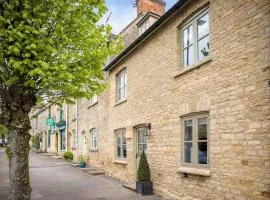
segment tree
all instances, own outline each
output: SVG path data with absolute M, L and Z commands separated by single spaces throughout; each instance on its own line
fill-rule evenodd
M 51 103 L 70 103 L 73 99 L 84 98 L 90 98 L 93 94 L 101 92 L 105 86 L 103 79 L 103 75 L 102 68 L 109 56 L 118 52 L 122 46 L 119 38 L 110 39 L 111 29 L 109 25 L 99 23 L 106 11 L 105 0 L 0 0 L 0 123 L 5 125 L 9 130 L 8 148 L 9 156 L 9 177 L 10 181 L 9 200 L 29 200 L 31 192 L 29 173 L 29 163 L 28 159 L 29 151 L 29 142 L 30 138 L 29 129 L 31 128 L 28 114 L 35 105 L 45 99 Z
M 138 169 L 137 176 L 138 180 L 142 182 L 145 182 L 150 181 L 151 177 L 150 170 L 147 159 L 145 152 L 143 151 L 141 155 Z

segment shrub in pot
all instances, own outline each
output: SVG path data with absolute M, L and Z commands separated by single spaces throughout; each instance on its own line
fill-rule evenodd
M 78 159 L 79 161 L 79 167 L 81 168 L 85 168 L 87 165 L 88 156 L 86 155 L 80 155 Z
M 143 195 L 151 195 L 153 192 L 152 182 L 150 180 L 151 177 L 150 170 L 147 159 L 145 152 L 142 152 L 140 159 L 139 166 L 137 174 L 137 178 L 138 180 L 136 183 L 136 190 L 137 192 L 142 194 Z
M 73 159 L 73 153 L 69 151 L 68 151 L 64 153 L 64 159 L 68 161 L 72 161 Z

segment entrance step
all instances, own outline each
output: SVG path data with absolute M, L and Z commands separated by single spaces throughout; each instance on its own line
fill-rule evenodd
M 125 183 L 127 184 L 122 184 L 123 187 L 133 191 L 136 191 L 136 184 L 134 183 L 135 184 L 131 183 Z
M 56 156 L 58 154 L 54 153 L 40 153 L 40 155 L 51 156 Z
M 69 163 L 70 166 L 74 167 L 78 167 L 80 165 L 77 163 Z
M 87 173 L 91 175 L 95 175 L 93 176 L 100 175 L 105 175 L 105 171 L 104 170 L 96 169 L 97 170 L 84 171 Z
M 63 159 L 63 157 L 59 156 L 58 156 L 52 155 L 54 156 L 49 156 L 56 159 Z

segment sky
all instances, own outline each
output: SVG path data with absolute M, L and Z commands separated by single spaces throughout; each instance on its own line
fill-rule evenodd
M 105 20 L 109 18 L 108 17 L 110 14 L 111 12 L 108 23 L 112 26 L 113 30 L 112 32 L 116 34 L 117 34 L 136 17 L 136 8 L 133 7 L 133 3 L 131 3 L 136 1 L 134 0 L 106 0 L 106 4 L 108 8 L 108 12 L 105 17 Z M 177 2 L 177 0 L 166 0 L 166 10 L 167 10 Z

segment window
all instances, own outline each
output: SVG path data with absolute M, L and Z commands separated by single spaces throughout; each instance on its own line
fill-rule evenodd
M 148 21 L 146 21 L 142 23 L 139 27 L 139 35 L 143 34 L 147 29 L 148 29 L 149 25 Z
M 65 130 L 60 130 L 60 150 L 65 150 L 66 148 L 66 139 Z
M 98 96 L 97 95 L 93 95 L 91 99 L 91 105 L 96 104 L 98 101 Z
M 209 55 L 209 12 L 210 11 L 206 10 L 196 16 L 183 27 L 182 32 L 182 38 L 183 50 L 182 54 L 183 62 L 183 66 L 184 68 L 192 65 L 201 60 Z
M 77 140 L 76 129 L 73 129 L 72 131 L 73 143 L 73 147 L 76 147 Z
M 117 76 L 118 86 L 118 101 L 120 102 L 125 100 L 126 98 L 127 78 L 127 74 L 125 69 L 124 71 L 123 71 Z
M 59 117 L 60 115 L 60 121 L 64 119 L 64 109 L 61 105 L 60 110 Z
M 116 138 L 116 146 L 117 150 L 116 151 L 117 159 L 126 159 L 127 155 L 126 144 L 126 130 L 124 129 L 120 129 L 116 131 L 115 130 Z
M 77 114 L 76 111 L 76 105 L 73 105 L 72 108 L 72 120 L 76 120 L 77 116 L 75 115 Z
M 38 129 L 38 116 L 36 116 L 35 123 L 35 128 Z
M 90 149 L 95 150 L 99 149 L 98 148 L 98 133 L 96 128 L 95 128 L 91 130 L 90 133 L 91 141 L 90 145 Z
M 208 154 L 209 150 L 209 143 L 208 145 L 209 137 L 209 125 L 208 120 L 209 118 L 207 114 L 203 114 L 205 115 L 198 115 L 186 118 L 183 119 L 182 126 L 183 127 L 182 134 L 182 147 L 183 157 L 182 155 L 183 164 L 193 166 L 207 166 L 209 162 L 209 158 Z

